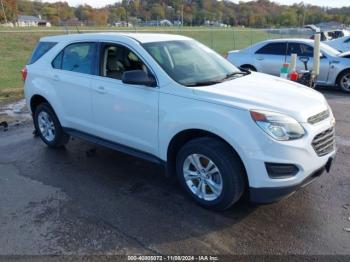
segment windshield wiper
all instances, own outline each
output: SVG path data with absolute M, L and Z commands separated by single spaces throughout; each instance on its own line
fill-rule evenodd
M 227 74 L 223 79 L 219 80 L 213 80 L 201 81 L 188 84 L 186 86 L 192 87 L 197 86 L 203 86 L 212 85 L 216 84 L 221 83 L 226 80 L 230 79 L 238 75 L 242 75 L 243 76 L 251 74 L 251 71 L 247 70 L 241 70 L 243 71 L 238 71 L 230 73 Z
M 203 81 L 191 83 L 186 85 L 186 86 L 190 87 L 201 86 L 207 86 L 217 84 L 223 82 L 221 81 L 216 81 L 210 80 L 212 81 Z
M 226 77 L 221 80 L 225 80 L 230 79 L 238 75 L 243 75 L 243 76 L 251 74 L 252 73 L 248 70 L 244 70 L 244 71 L 233 72 L 226 75 Z

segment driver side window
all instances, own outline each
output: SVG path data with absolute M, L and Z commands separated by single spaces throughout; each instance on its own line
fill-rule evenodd
M 123 73 L 127 71 L 138 70 L 142 70 L 148 73 L 148 69 L 142 61 L 137 55 L 128 48 L 120 45 L 110 44 L 105 44 L 102 49 L 101 58 L 101 76 L 121 80 Z

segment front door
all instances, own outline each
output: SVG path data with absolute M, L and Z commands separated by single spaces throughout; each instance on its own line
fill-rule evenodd
M 296 70 L 298 71 L 305 70 L 305 66 L 303 62 L 302 62 L 300 58 L 304 57 L 308 58 L 307 66 L 308 70 L 312 70 L 313 68 L 313 54 L 314 50 L 313 46 L 306 44 L 302 43 L 290 42 L 288 45 L 287 57 L 287 61 L 290 62 L 291 54 L 293 53 L 297 54 L 298 58 L 297 59 Z M 320 84 L 326 84 L 327 82 L 330 64 L 329 66 L 329 60 L 326 56 L 322 56 L 320 59 L 320 72 L 318 76 L 317 77 L 317 83 Z
M 96 135 L 113 142 L 140 150 L 155 155 L 158 153 L 158 103 L 159 93 L 157 87 L 153 87 L 137 85 L 125 84 L 121 81 L 122 76 L 125 71 L 136 70 L 149 70 L 139 57 L 131 50 L 121 45 L 102 43 L 100 54 L 101 60 L 101 71 L 100 76 L 96 77 L 92 82 L 92 103 L 93 117 L 96 128 Z

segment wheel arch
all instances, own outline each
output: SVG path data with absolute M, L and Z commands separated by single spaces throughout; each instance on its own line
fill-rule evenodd
M 167 160 L 166 165 L 167 173 L 170 177 L 175 175 L 175 170 L 176 158 L 177 154 L 181 147 L 191 140 L 196 138 L 203 137 L 211 137 L 216 138 L 220 140 L 226 144 L 231 148 L 233 153 L 237 155 L 241 163 L 245 173 L 246 185 L 249 185 L 248 181 L 247 170 L 242 159 L 242 158 L 235 148 L 222 137 L 212 132 L 201 129 L 195 128 L 183 130 L 174 135 L 170 141 L 167 150 Z
M 33 115 L 38 105 L 40 105 L 42 103 L 47 103 L 51 105 L 48 100 L 44 97 L 38 94 L 36 94 L 32 96 L 30 100 L 30 108 Z
M 348 71 L 350 72 L 350 68 L 345 68 L 347 69 L 344 69 L 338 73 L 337 77 L 336 78 L 335 84 L 339 86 L 339 83 L 341 75 L 345 72 Z

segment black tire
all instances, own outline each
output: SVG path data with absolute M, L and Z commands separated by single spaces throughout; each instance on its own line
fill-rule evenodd
M 257 70 L 254 66 L 250 65 L 244 65 L 240 66 L 240 68 L 244 68 L 243 69 L 255 72 L 257 72 Z
M 192 140 L 183 146 L 178 153 L 176 161 L 176 169 L 179 181 L 187 193 L 198 203 L 203 207 L 218 210 L 226 210 L 239 200 L 245 191 L 246 183 L 246 176 L 244 168 L 239 157 L 232 149 L 229 145 L 219 139 L 210 137 L 204 137 Z M 208 157 L 216 166 L 218 168 L 222 178 L 222 190 L 220 194 L 216 199 L 209 201 L 199 197 L 191 191 L 190 187 L 187 185 L 183 170 L 186 159 L 193 154 L 199 154 Z
M 337 80 L 337 84 L 342 90 L 343 91 L 347 93 L 350 93 L 350 86 L 347 87 L 347 89 L 344 85 L 343 87 L 342 81 L 345 76 L 346 76 L 350 77 L 350 70 L 346 70 L 344 71 L 338 76 Z
M 70 136 L 64 132 L 60 123 L 54 111 L 51 106 L 47 103 L 42 103 L 36 107 L 34 114 L 34 124 L 35 128 L 43 142 L 47 144 L 50 147 L 54 148 L 58 148 L 63 146 L 67 144 L 69 141 Z M 54 133 L 54 139 L 50 141 L 46 139 L 41 130 L 38 123 L 39 122 L 38 117 L 41 112 L 44 112 L 48 114 L 51 119 L 53 123 L 55 132 Z

